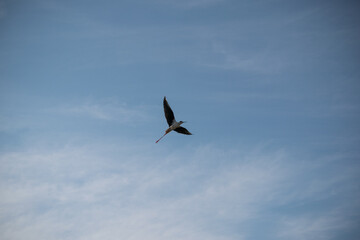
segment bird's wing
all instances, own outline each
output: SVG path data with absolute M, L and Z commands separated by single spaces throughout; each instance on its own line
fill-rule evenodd
M 174 114 L 168 103 L 166 99 L 166 98 L 165 96 L 163 101 L 165 116 L 168 124 L 170 127 L 175 119 Z
M 192 135 L 186 128 L 182 127 L 179 127 L 173 130 L 179 133 L 188 135 Z

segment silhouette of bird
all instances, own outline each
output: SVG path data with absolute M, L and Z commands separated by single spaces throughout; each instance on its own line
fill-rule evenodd
M 175 116 L 166 99 L 166 97 L 165 96 L 163 102 L 165 117 L 169 126 L 169 127 L 165 132 L 165 134 L 159 139 L 155 142 L 157 143 L 167 134 L 169 133 L 173 130 L 179 133 L 187 135 L 192 135 L 186 128 L 179 126 L 184 123 L 186 123 L 183 121 L 179 121 L 178 123 L 175 119 Z

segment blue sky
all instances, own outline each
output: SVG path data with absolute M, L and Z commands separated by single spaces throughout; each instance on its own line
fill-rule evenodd
M 359 4 L 355 1 L 282 1 L 187 0 L 115 1 L 2 0 L 0 7 L 0 239 L 111 239 L 148 240 L 177 239 L 241 240 L 254 239 L 356 239 L 360 237 L 360 163 L 358 146 L 360 142 L 360 69 Z M 189 136 L 171 133 L 155 144 L 167 127 L 161 105 L 165 95 L 177 119 L 187 121 L 184 126 L 195 135 Z

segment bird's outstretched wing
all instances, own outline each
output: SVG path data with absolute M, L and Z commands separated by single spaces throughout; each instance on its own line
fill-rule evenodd
M 189 135 L 193 135 L 185 128 L 183 127 L 179 127 L 173 130 L 175 131 L 182 134 Z
M 165 116 L 168 124 L 170 127 L 175 119 L 174 114 L 168 103 L 166 99 L 166 98 L 165 96 L 163 101 Z

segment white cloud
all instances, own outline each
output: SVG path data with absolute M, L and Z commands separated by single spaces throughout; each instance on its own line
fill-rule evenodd
M 277 73 L 286 67 L 287 64 L 280 54 L 276 54 L 275 50 L 267 49 L 263 46 L 262 48 L 257 49 L 255 48 L 251 53 L 245 52 L 249 50 L 245 49 L 241 50 L 238 45 L 241 44 L 241 40 L 237 46 L 227 46 L 226 41 L 214 40 L 214 43 L 212 44 L 211 51 L 214 55 L 218 55 L 216 59 L 204 61 L 201 65 L 219 68 L 227 70 L 237 70 L 247 72 L 260 73 L 262 74 Z
M 302 198 L 291 192 L 302 191 L 303 176 L 294 174 L 308 170 L 295 162 L 283 151 L 268 151 L 264 149 L 238 148 L 221 149 L 211 145 L 199 147 L 189 147 L 180 151 L 155 149 L 151 145 L 140 143 L 119 143 L 111 145 L 96 144 L 73 146 L 50 150 L 35 149 L 27 151 L 1 154 L 0 191 L 0 238 L 5 239 L 143 239 L 224 239 L 247 239 L 252 233 L 240 226 L 265 218 L 272 218 L 271 223 L 277 223 L 280 227 L 278 234 L 274 238 L 298 235 L 303 236 L 323 236 L 332 231 L 340 230 L 348 226 L 332 228 L 333 224 L 322 219 L 307 219 L 308 213 L 302 214 L 280 213 L 272 214 L 270 209 L 315 199 L 320 195 L 332 196 L 325 191 L 344 180 L 315 185 L 318 190 L 310 192 Z M 226 223 L 230 221 L 235 226 L 236 230 L 229 228 Z M 342 218 L 347 219 L 342 212 L 337 212 Z M 312 184 L 311 178 L 306 184 Z
M 288 239 L 297 240 L 306 239 L 310 240 L 315 239 L 321 240 L 326 239 L 335 239 L 334 233 L 340 230 L 348 229 L 351 224 L 348 220 L 343 218 L 341 212 L 336 212 L 336 215 L 332 210 L 330 213 L 326 213 L 321 216 L 308 215 L 297 217 L 287 218 L 282 221 L 282 225 L 281 230 L 279 234 L 279 238 L 284 239 Z
M 150 118 L 148 110 L 151 106 L 130 106 L 124 103 L 120 103 L 114 99 L 109 101 L 93 102 L 71 106 L 64 107 L 60 107 L 59 112 L 72 115 L 84 116 L 100 120 L 115 121 L 125 123 L 143 121 Z

